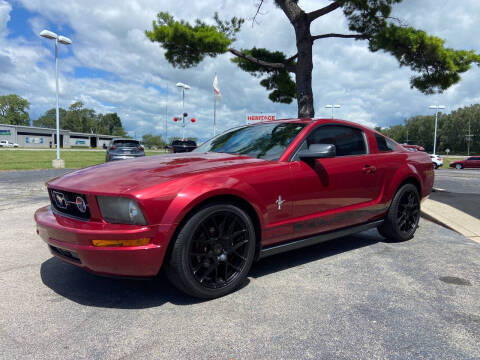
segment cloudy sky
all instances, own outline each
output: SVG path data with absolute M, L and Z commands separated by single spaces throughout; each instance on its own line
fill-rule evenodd
M 203 61 L 197 68 L 186 70 L 174 69 L 164 58 L 162 49 L 143 35 L 159 11 L 167 11 L 176 17 L 192 21 L 197 17 L 209 22 L 215 10 L 224 18 L 235 16 L 245 17 L 246 21 L 234 48 L 264 47 L 273 50 L 281 50 L 290 56 L 296 52 L 293 30 L 282 12 L 273 5 L 273 0 L 266 0 L 256 26 L 250 21 L 255 12 L 257 0 L 219 0 L 215 1 L 167 0 L 0 0 L 0 95 L 15 93 L 29 99 L 31 119 L 35 119 L 54 106 L 55 92 L 53 42 L 39 37 L 39 32 L 46 28 L 71 38 L 72 46 L 60 46 L 60 103 L 63 108 L 78 100 L 100 112 L 118 112 L 126 129 L 137 136 L 150 132 L 164 135 L 166 118 L 169 136 L 181 134 L 181 129 L 172 119 L 181 113 L 181 94 L 174 84 L 180 81 L 192 86 L 186 96 L 186 111 L 197 119 L 196 123 L 187 127 L 187 135 L 206 139 L 212 134 L 213 112 L 212 79 L 217 72 L 223 99 L 217 106 L 218 129 L 223 130 L 243 123 L 248 112 L 273 112 L 279 117 L 295 117 L 297 112 L 296 101 L 290 105 L 274 104 L 268 100 L 267 93 L 257 79 L 243 72 L 230 62 L 231 55 L 227 54 Z M 317 117 L 331 116 L 324 106 L 333 103 L 342 105 L 334 116 L 372 126 L 387 126 L 399 123 L 413 115 L 431 113 L 427 106 L 435 103 L 447 105 L 449 110 L 480 102 L 480 72 L 476 67 L 464 75 L 462 82 L 440 95 L 426 96 L 410 88 L 409 79 L 412 74 L 408 69 L 400 68 L 394 58 L 387 54 L 369 52 L 364 42 L 347 39 L 327 39 L 315 42 L 313 84 Z M 479 50 L 480 1 L 476 0 L 405 0 L 395 10 L 393 15 L 402 19 L 408 24 L 445 39 L 448 47 Z M 312 27 L 312 34 L 331 32 L 346 32 L 346 24 L 340 9 L 316 21 Z M 299 1 L 305 11 L 311 11 L 331 1 Z

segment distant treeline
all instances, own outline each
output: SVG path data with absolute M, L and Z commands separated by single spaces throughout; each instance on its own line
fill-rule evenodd
M 470 154 L 480 154 L 480 104 L 476 104 L 471 106 L 460 108 L 448 114 L 439 113 L 438 119 L 437 140 L 437 153 L 445 153 L 446 148 L 450 150 L 450 154 L 467 154 L 467 136 L 469 132 L 469 120 L 470 122 L 470 132 L 473 136 L 470 145 Z M 404 121 L 404 124 L 393 126 L 389 128 L 375 128 L 400 143 L 416 144 L 422 146 L 429 152 L 433 151 L 434 132 L 435 122 L 435 115 L 427 116 L 416 116 Z
M 127 135 L 123 127 L 120 117 L 115 113 L 107 113 L 105 114 L 97 113 L 92 109 L 86 108 L 82 102 L 78 101 L 70 105 L 68 109 L 59 108 L 59 114 L 60 128 L 66 130 L 77 132 L 92 133 L 90 132 L 108 135 L 123 136 Z M 28 111 L 30 105 L 27 100 L 15 94 L 0 96 L 0 123 L 16 125 L 30 125 L 30 117 Z M 33 120 L 33 126 L 49 128 L 56 128 L 56 109 L 52 108 L 36 120 Z

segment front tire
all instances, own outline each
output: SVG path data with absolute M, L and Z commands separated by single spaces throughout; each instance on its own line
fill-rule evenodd
M 413 238 L 415 232 L 418 227 L 418 223 L 420 218 L 420 198 L 417 188 L 412 184 L 405 184 L 398 190 L 393 199 L 384 222 L 378 229 L 379 233 L 389 241 L 396 242 L 406 241 Z
M 256 242 L 254 227 L 251 219 L 243 209 L 227 203 L 214 203 L 200 209 L 184 224 L 175 240 L 171 254 L 165 265 L 165 270 L 167 277 L 176 288 L 192 296 L 205 299 L 211 299 L 223 296 L 237 289 L 243 284 L 253 262 Z
M 459 170 L 463 169 L 463 166 L 460 164 L 456 164 L 455 167 L 458 171 Z
M 439 165 L 435 163 L 434 164 L 434 168 L 435 170 L 439 168 Z

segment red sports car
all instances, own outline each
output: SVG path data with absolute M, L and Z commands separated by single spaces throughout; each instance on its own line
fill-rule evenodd
M 163 266 L 168 278 L 181 290 L 196 297 L 213 298 L 227 294 L 241 285 L 255 260 L 277 253 L 310 245 L 376 227 L 384 237 L 392 241 L 403 241 L 412 238 L 419 221 L 421 200 L 431 193 L 434 177 L 432 161 L 426 153 L 407 151 L 392 140 L 370 129 L 354 123 L 336 120 L 289 119 L 239 127 L 213 138 L 189 153 L 153 156 L 104 164 L 76 171 L 51 180 L 47 184 L 51 204 L 35 212 L 38 233 L 48 245 L 53 255 L 67 262 L 99 274 L 138 277 L 155 276 Z
M 471 168 L 480 168 L 480 156 L 475 156 L 477 157 L 470 157 L 464 160 L 455 161 L 450 163 L 450 167 L 455 167 L 456 169 Z

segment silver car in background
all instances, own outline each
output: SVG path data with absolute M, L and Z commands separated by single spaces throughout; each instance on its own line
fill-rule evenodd
M 106 162 L 118 160 L 130 159 L 145 156 L 145 152 L 143 147 L 138 140 L 128 139 L 114 139 L 110 145 L 107 149 L 106 156 Z

